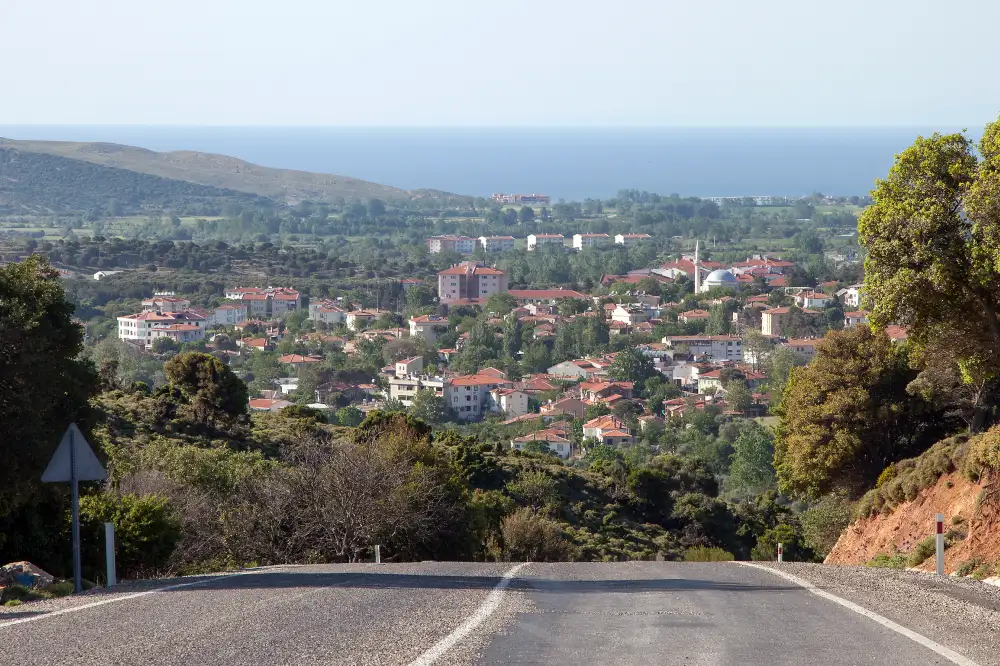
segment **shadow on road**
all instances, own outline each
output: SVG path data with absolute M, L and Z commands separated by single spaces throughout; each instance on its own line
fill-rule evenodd
M 492 589 L 500 581 L 498 577 L 429 574 L 423 575 L 388 573 L 356 573 L 352 572 L 332 573 L 300 572 L 255 572 L 237 576 L 230 576 L 183 588 L 176 591 L 240 589 L 313 588 L 321 587 L 340 588 L 467 589 Z M 799 586 L 779 584 L 767 585 L 697 579 L 633 579 L 565 580 L 546 578 L 514 578 L 508 589 L 546 593 L 576 594 L 583 593 L 614 593 L 707 591 L 728 592 L 801 591 Z
M 46 611 L 8 611 L 0 608 L 0 624 L 9 621 L 22 619 L 46 614 Z

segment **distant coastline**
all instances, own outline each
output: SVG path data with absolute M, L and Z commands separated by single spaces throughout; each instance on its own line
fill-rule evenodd
M 493 192 L 545 192 L 557 199 L 611 198 L 622 188 L 705 197 L 750 196 L 801 196 L 816 192 L 845 196 L 866 194 L 891 165 L 895 154 L 913 142 L 916 136 L 954 128 L 392 128 L 116 126 L 32 126 L 0 125 L 0 136 L 19 139 L 102 141 L 127 144 L 157 150 L 192 150 L 233 156 L 266 166 L 345 175 L 408 190 L 429 188 L 489 198 Z

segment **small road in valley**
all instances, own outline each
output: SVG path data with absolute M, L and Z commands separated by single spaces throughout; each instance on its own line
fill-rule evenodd
M 0 665 L 231 666 L 338 664 L 424 666 L 435 664 L 641 665 L 652 664 L 758 666 L 824 664 L 914 665 L 959 663 L 971 666 L 999 663 L 992 637 L 977 643 L 975 621 L 985 633 L 993 630 L 998 616 L 991 594 L 972 587 L 934 592 L 929 601 L 918 594 L 909 595 L 925 606 L 940 597 L 942 617 L 911 623 L 906 598 L 893 607 L 893 586 L 922 585 L 923 581 L 896 571 L 876 585 L 865 579 L 856 588 L 843 580 L 823 579 L 825 567 L 751 567 L 735 563 L 669 563 L 663 562 L 532 564 L 431 563 L 270 567 L 232 574 L 130 584 L 118 588 L 0 610 Z M 880 575 L 838 567 L 840 576 Z

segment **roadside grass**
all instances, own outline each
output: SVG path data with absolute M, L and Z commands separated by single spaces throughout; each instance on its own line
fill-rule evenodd
M 907 555 L 899 553 L 891 554 L 878 554 L 873 559 L 866 563 L 866 567 L 877 568 L 905 569 L 907 565 Z
M 19 606 L 26 602 L 56 598 L 72 594 L 74 590 L 73 582 L 63 581 L 54 583 L 46 588 L 37 590 L 19 585 L 13 585 L 3 589 L 0 595 L 0 605 L 7 607 Z M 94 587 L 91 583 L 88 587 Z
M 735 559 L 733 554 L 721 548 L 717 547 L 696 546 L 687 549 L 684 554 L 684 562 L 717 562 L 732 561 Z

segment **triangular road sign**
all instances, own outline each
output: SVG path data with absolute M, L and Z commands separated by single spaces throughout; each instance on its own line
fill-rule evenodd
M 70 441 L 72 437 L 75 450 L 77 477 L 79 481 L 107 480 L 107 474 L 84 436 L 76 424 L 72 423 L 67 430 L 41 478 L 42 482 L 71 482 L 71 460 Z

